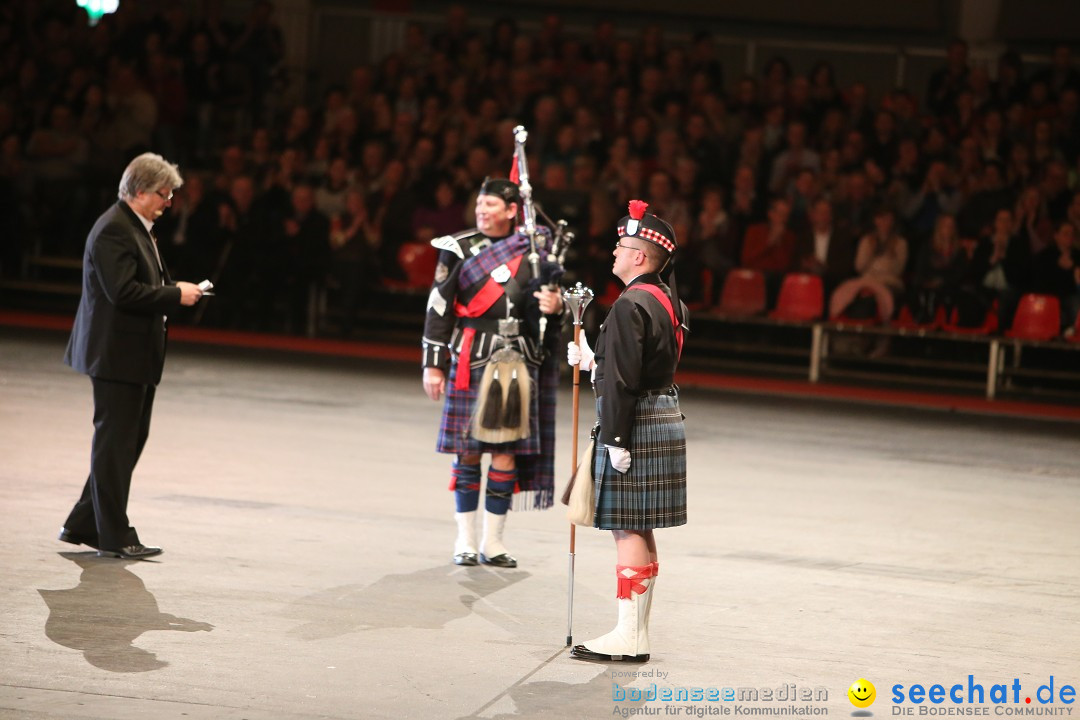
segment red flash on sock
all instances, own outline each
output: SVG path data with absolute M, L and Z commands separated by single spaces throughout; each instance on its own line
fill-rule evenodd
M 640 582 L 653 577 L 653 564 L 643 566 L 616 566 L 617 580 L 617 592 L 616 597 L 620 599 L 629 599 L 632 593 L 641 594 L 645 592 L 648 587 Z

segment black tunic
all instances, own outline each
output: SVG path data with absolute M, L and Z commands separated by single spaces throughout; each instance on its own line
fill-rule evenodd
M 616 301 L 601 328 L 595 353 L 596 366 L 594 384 L 600 407 L 600 431 L 598 443 L 627 448 L 638 399 L 647 391 L 667 388 L 672 385 L 678 360 L 678 350 L 674 329 L 667 311 L 659 301 L 648 292 L 630 290 L 637 284 L 657 285 L 670 298 L 670 291 L 657 274 L 649 273 L 634 279 Z M 680 318 L 686 318 L 686 306 L 681 306 Z

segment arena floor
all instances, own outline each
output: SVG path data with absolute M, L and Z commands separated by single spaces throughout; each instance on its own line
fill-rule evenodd
M 684 388 L 690 467 L 690 523 L 658 534 L 662 565 L 651 624 L 653 659 L 643 666 L 587 664 L 566 657 L 567 526 L 561 508 L 511 516 L 507 539 L 519 569 L 457 568 L 449 562 L 454 532 L 446 457 L 432 453 L 439 407 L 425 398 L 413 365 L 174 344 L 157 400 L 151 437 L 133 484 L 130 514 L 144 542 L 166 548 L 156 561 L 112 561 L 54 539 L 86 476 L 92 427 L 90 383 L 61 364 L 64 334 L 0 328 L 0 508 L 0 718 L 128 719 L 587 718 L 638 715 L 920 715 L 920 709 L 1075 715 L 1063 686 L 1080 686 L 1080 424 L 872 406 L 816 399 L 779 399 Z M 578 642 L 605 632 L 614 623 L 613 542 L 597 530 L 578 532 L 573 633 Z M 914 684 L 956 686 L 963 702 L 916 703 L 907 696 Z M 561 405 L 559 467 L 570 469 L 569 381 Z M 877 686 L 875 704 L 857 711 L 845 693 L 861 677 Z M 970 703 L 968 684 L 985 687 L 985 704 Z M 994 703 L 996 684 L 1008 685 L 1007 702 Z M 696 687 L 704 690 L 701 701 L 676 700 Z M 590 404 L 583 401 L 582 430 L 592 421 Z

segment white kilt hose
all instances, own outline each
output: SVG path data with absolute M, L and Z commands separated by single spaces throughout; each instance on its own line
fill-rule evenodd
M 649 395 L 638 400 L 629 444 L 632 460 L 628 473 L 620 473 L 612 467 L 607 450 L 599 445 L 594 460 L 596 508 L 594 526 L 606 530 L 646 530 L 683 525 L 687 522 L 686 495 L 686 442 L 683 416 L 679 407 L 677 389 L 672 388 L 668 393 Z

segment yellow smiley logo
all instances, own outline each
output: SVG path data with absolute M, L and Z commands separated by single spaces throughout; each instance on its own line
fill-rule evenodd
M 860 678 L 850 686 L 847 693 L 850 701 L 856 708 L 867 708 L 872 704 L 876 698 L 876 691 L 874 685 L 864 678 Z

